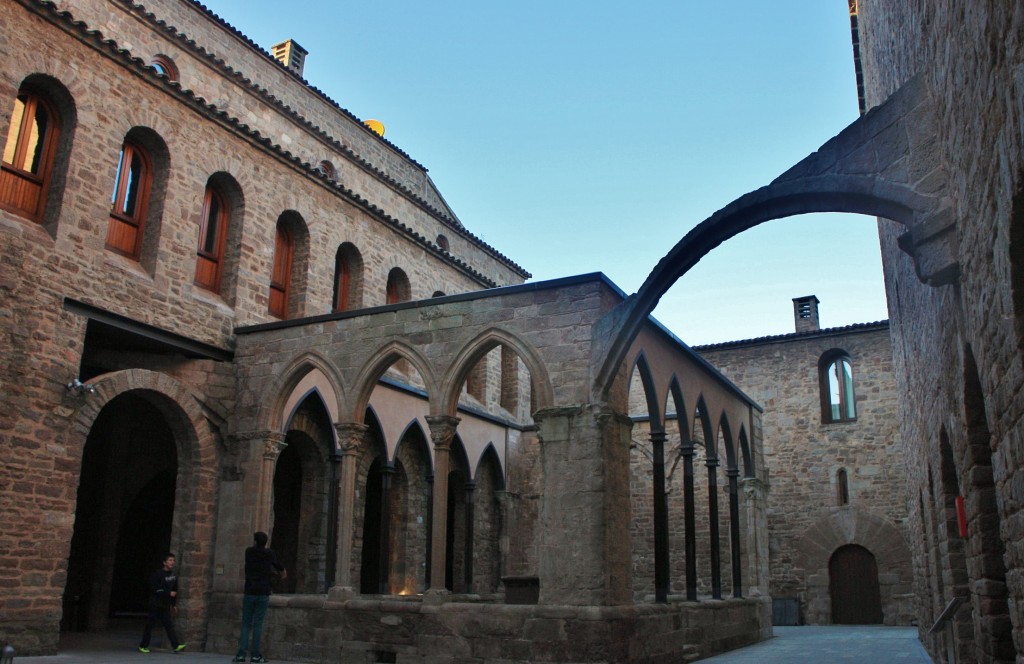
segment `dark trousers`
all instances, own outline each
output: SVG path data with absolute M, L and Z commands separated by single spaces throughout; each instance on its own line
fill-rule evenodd
M 144 631 L 141 639 L 140 647 L 148 648 L 150 644 L 152 629 L 158 622 L 162 623 L 170 642 L 171 650 L 180 645 L 174 630 L 172 611 L 170 607 L 151 607 L 149 613 Z
M 244 656 L 249 645 L 250 633 L 252 641 L 251 655 L 255 658 L 261 657 L 261 640 L 263 624 L 269 601 L 269 595 L 250 595 L 246 594 L 243 598 L 242 613 L 242 623 L 237 655 Z

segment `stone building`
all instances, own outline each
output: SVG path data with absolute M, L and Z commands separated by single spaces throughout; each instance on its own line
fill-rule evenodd
M 524 269 L 476 237 L 446 204 L 424 167 L 300 77 L 306 52 L 294 40 L 268 54 L 194 0 L 0 1 L 0 135 L 5 137 L 0 177 L 0 638 L 23 654 L 54 653 L 62 630 L 103 630 L 139 614 L 147 601 L 140 581 L 167 549 L 177 553 L 181 578 L 179 625 L 193 647 L 229 653 L 233 648 L 242 588 L 242 552 L 256 529 L 268 531 L 291 573 L 270 605 L 267 655 L 308 661 L 664 661 L 687 660 L 769 636 L 770 605 L 765 595 L 744 590 L 766 587 L 760 409 L 698 356 L 646 316 L 622 339 L 613 313 L 629 299 L 599 273 L 525 285 Z M 732 489 L 727 513 L 729 565 L 703 540 L 720 530 L 717 512 L 703 511 L 690 486 L 679 509 L 708 527 L 688 530 L 680 547 L 698 553 L 701 572 L 718 579 L 714 602 L 669 601 L 662 573 L 670 558 L 687 561 L 683 582 L 696 600 L 698 555 L 667 549 L 668 513 L 632 515 L 630 487 L 628 381 L 633 366 L 641 366 L 652 401 L 693 413 L 708 447 L 708 482 L 716 483 L 720 458 Z M 633 546 L 645 546 L 624 535 L 640 517 L 658 542 L 652 573 L 633 573 Z M 665 434 L 659 409 L 651 410 L 651 440 Z M 649 588 L 655 599 L 636 601 L 635 587 Z
M 817 297 L 794 298 L 795 333 L 696 347 L 698 352 L 765 408 L 762 420 L 765 461 L 770 484 L 768 518 L 770 592 L 776 609 L 775 624 L 911 624 L 915 619 L 910 540 L 907 530 L 906 471 L 900 443 L 900 415 L 887 321 L 820 329 Z

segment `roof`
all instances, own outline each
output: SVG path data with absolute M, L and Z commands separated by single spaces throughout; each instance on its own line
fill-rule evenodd
M 888 319 L 879 321 L 860 323 L 843 326 L 804 332 L 799 332 L 777 335 L 694 346 L 693 349 L 697 352 L 766 344 L 781 343 L 798 340 L 802 340 L 853 333 L 861 333 L 886 330 L 890 327 Z

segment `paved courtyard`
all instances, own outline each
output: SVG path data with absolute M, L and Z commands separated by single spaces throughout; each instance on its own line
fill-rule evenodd
M 768 641 L 713 657 L 700 660 L 701 664 L 819 664 L 839 662 L 874 662 L 880 664 L 934 664 L 918 640 L 916 627 L 853 626 L 805 626 L 800 627 L 774 627 L 776 637 Z M 91 634 L 71 635 L 62 642 L 61 655 L 40 657 L 16 657 L 17 664 L 137 664 L 166 662 L 180 664 L 192 662 L 228 662 L 231 656 L 214 653 L 185 652 L 175 655 L 157 646 L 150 655 L 144 655 L 135 651 L 139 634 L 134 632 L 120 631 L 99 635 Z M 277 664 L 290 664 L 282 660 L 272 660 Z
M 934 664 L 919 641 L 917 627 L 853 626 L 801 626 L 797 627 L 774 627 L 775 639 L 698 661 L 704 664 L 831 664 L 835 662 L 875 662 L 879 664 Z

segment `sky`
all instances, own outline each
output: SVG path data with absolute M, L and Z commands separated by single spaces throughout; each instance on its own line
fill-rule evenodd
M 635 292 L 658 261 L 695 225 L 743 194 L 767 184 L 858 117 L 847 0 L 670 0 L 625 2 L 600 0 L 334 0 L 208 0 L 205 5 L 265 49 L 290 37 L 308 50 L 304 78 L 359 118 L 381 120 L 388 139 L 425 167 L 451 208 L 469 230 L 532 273 L 534 281 L 601 271 L 627 293 Z M 721 245 L 685 274 L 662 299 L 653 315 L 691 346 L 794 332 L 792 298 L 816 294 L 823 328 L 887 319 L 875 219 L 861 216 L 829 214 L 802 216 L 765 223 Z

